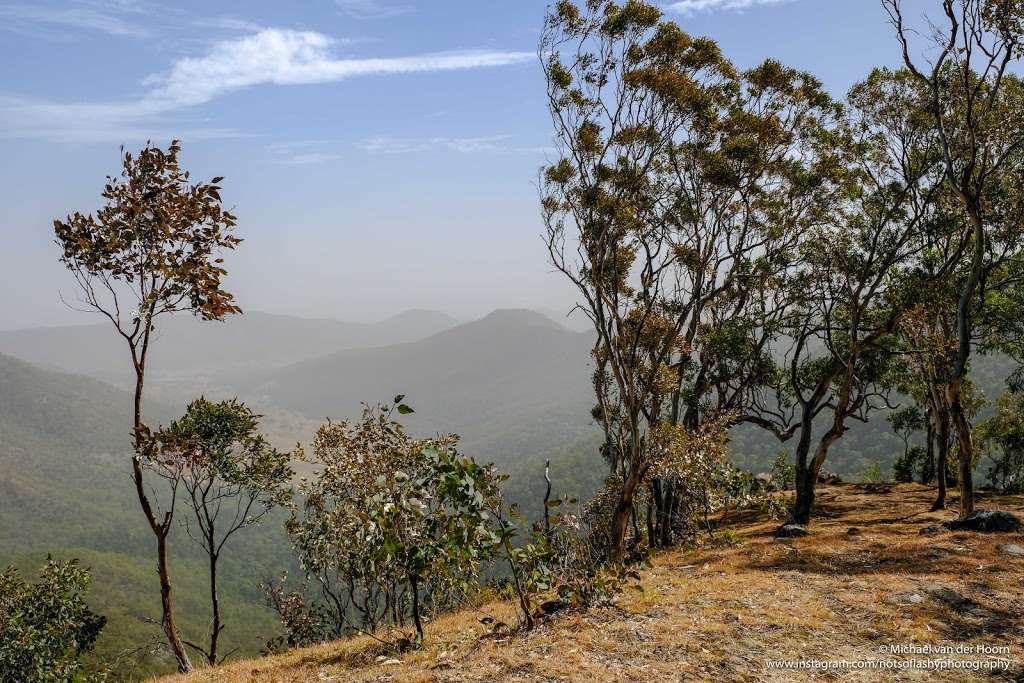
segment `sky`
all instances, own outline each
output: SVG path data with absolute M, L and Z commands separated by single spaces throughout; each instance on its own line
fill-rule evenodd
M 409 309 L 436 309 L 467 320 L 500 308 L 570 309 L 575 293 L 547 262 L 535 184 L 539 168 L 552 158 L 553 139 L 536 48 L 547 5 L 545 0 L 329 0 L 279 1 L 25 0 L 0 4 L 0 205 L 0 329 L 98 322 L 60 302 L 75 295 L 75 282 L 59 262 L 52 221 L 101 208 L 104 177 L 120 173 L 120 151 L 181 139 L 181 163 L 196 180 L 224 176 L 222 197 L 239 218 L 236 234 L 245 240 L 226 260 L 226 286 L 244 310 L 372 322 Z M 816 74 L 838 96 L 877 65 L 897 65 L 900 53 L 878 0 L 684 0 L 659 4 L 689 34 L 711 36 L 738 67 L 750 67 L 770 57 Z

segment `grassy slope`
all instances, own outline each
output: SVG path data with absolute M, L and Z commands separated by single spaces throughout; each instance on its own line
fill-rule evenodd
M 511 605 L 499 603 L 445 617 L 429 625 L 425 650 L 395 659 L 371 638 L 357 638 L 165 680 L 169 683 L 280 683 L 383 681 L 553 681 L 579 683 L 602 681 L 779 681 L 840 680 L 840 675 L 766 669 L 764 660 L 896 660 L 945 658 L 940 656 L 879 654 L 879 647 L 893 645 L 985 645 L 1010 647 L 1011 671 L 1000 675 L 967 671 L 865 670 L 844 672 L 842 681 L 1017 681 L 1024 675 L 1024 593 L 1020 580 L 1024 560 L 997 549 L 1001 543 L 1023 543 L 1019 536 L 963 533 L 919 536 L 921 526 L 956 516 L 952 512 L 926 513 L 933 492 L 925 487 L 905 484 L 890 494 L 874 494 L 850 485 L 822 488 L 820 513 L 808 538 L 773 543 L 775 523 L 749 514 L 736 528 L 747 540 L 737 546 L 661 554 L 643 577 L 644 593 L 629 592 L 615 608 L 558 616 L 531 633 L 491 636 L 477 620 L 486 613 L 513 620 Z M 1024 497 L 985 500 L 983 504 L 1024 512 Z M 905 592 L 924 596 L 918 604 L 896 605 L 886 600 Z M 934 597 L 929 587 L 953 588 L 963 601 Z M 986 660 L 976 655 L 950 655 L 955 659 Z M 862 529 L 861 535 L 846 535 L 852 525 Z

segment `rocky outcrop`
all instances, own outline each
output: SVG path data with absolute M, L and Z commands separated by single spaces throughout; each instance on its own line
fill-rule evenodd
M 979 509 L 974 511 L 964 518 L 944 522 L 942 526 L 948 529 L 955 530 L 986 532 L 1019 532 L 1022 527 L 1021 519 L 1012 513 L 1003 510 Z

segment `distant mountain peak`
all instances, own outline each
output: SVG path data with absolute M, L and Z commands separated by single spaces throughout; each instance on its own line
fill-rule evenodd
M 444 312 L 431 309 L 409 309 L 386 318 L 378 324 L 386 324 L 400 322 L 435 322 L 452 325 L 458 324 L 458 320 Z
M 542 313 L 531 309 L 497 309 L 477 321 L 477 324 L 485 326 L 540 326 L 548 328 L 566 330 L 566 328 Z

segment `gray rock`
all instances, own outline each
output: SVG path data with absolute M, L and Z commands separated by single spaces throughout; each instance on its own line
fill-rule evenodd
M 929 525 L 922 528 L 919 532 L 920 535 L 933 535 L 940 534 L 949 533 L 949 529 L 936 525 Z
M 842 484 L 843 482 L 842 478 L 837 474 L 828 472 L 824 470 L 820 470 L 818 476 L 817 480 L 819 484 L 833 485 Z
M 919 604 L 925 599 L 918 593 L 902 592 L 904 593 L 896 593 L 886 598 L 885 602 L 891 604 L 907 605 L 908 604 Z
M 1024 556 L 1024 548 L 1019 545 L 1013 544 L 999 545 L 998 548 L 999 550 L 1008 554 L 1019 556 Z
M 785 524 L 776 531 L 776 538 L 795 538 L 808 536 L 807 530 L 795 524 Z
M 934 584 L 928 586 L 924 589 L 925 593 L 931 598 L 937 601 L 958 609 L 975 604 L 973 601 L 953 589 L 940 585 Z
M 965 518 L 944 522 L 942 526 L 948 529 L 985 532 L 1017 532 L 1021 530 L 1022 524 L 1021 519 L 1012 513 L 1003 510 L 979 509 L 972 512 Z
M 757 490 L 770 492 L 779 490 L 778 486 L 775 481 L 771 473 L 762 472 L 755 475 L 754 480 L 754 486 Z
M 849 536 L 859 536 L 863 533 L 861 529 L 856 527 L 852 527 L 847 530 L 846 535 Z

